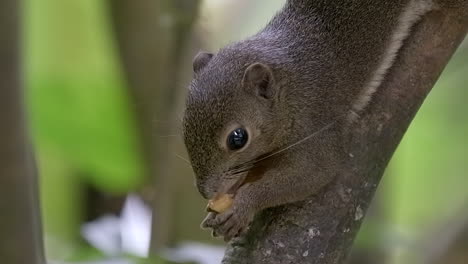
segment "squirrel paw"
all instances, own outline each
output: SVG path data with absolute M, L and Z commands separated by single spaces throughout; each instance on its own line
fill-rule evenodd
M 247 231 L 250 223 L 253 219 L 253 215 L 245 210 L 237 209 L 239 208 L 235 206 L 222 213 L 218 214 L 210 212 L 201 224 L 202 228 L 209 228 L 213 229 L 212 234 L 214 237 L 223 236 L 226 242 L 239 235 Z

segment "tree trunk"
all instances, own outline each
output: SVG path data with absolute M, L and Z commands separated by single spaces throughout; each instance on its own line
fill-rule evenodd
M 330 264 L 345 263 L 348 253 L 387 164 L 414 116 L 457 47 L 464 38 L 468 28 L 468 1 L 459 1 L 453 8 L 443 8 L 429 13 L 414 29 L 402 48 L 396 61 L 368 107 L 347 130 L 345 148 L 349 154 L 349 161 L 335 173 L 336 177 L 335 181 L 314 196 L 304 201 L 266 210 L 257 216 L 247 235 L 231 242 L 228 246 L 223 264 L 246 263 L 252 264 L 299 263 L 311 263 Z
M 178 83 L 180 64 L 185 44 L 198 11 L 199 0 L 113 0 L 109 1 L 123 65 L 126 72 L 130 90 L 141 134 L 141 143 L 146 159 L 148 179 L 155 182 L 155 196 L 153 200 L 153 221 L 151 251 L 154 252 L 158 249 L 173 242 L 171 236 L 173 232 L 173 205 L 175 190 L 174 178 L 168 164 L 171 151 L 169 136 L 176 132 L 178 121 L 175 115 L 176 101 L 183 87 Z
M 3 0 L 0 5 L 0 147 L 0 197 L 0 262 L 11 264 L 44 264 L 43 248 L 39 210 L 36 170 L 29 139 L 26 132 L 24 117 L 20 63 L 20 33 L 19 16 L 20 10 L 19 5 L 21 1 L 15 0 Z

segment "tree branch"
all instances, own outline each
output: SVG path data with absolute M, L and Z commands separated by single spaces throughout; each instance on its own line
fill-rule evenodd
M 453 1 L 453 8 L 443 8 L 429 13 L 414 29 L 404 45 L 394 65 L 368 107 L 358 120 L 347 129 L 345 149 L 349 152 L 349 161 L 336 171 L 336 180 L 321 192 L 305 201 L 266 210 L 256 217 L 247 235 L 231 242 L 228 247 L 223 264 L 244 263 L 258 264 L 293 263 L 312 263 L 329 264 L 344 263 L 368 207 L 387 164 L 414 116 L 457 47 L 464 38 L 468 28 L 468 1 Z
M 17 264 L 44 264 L 43 246 L 39 210 L 36 170 L 29 139 L 26 132 L 22 99 L 22 90 L 20 63 L 20 34 L 19 17 L 20 9 L 18 0 L 3 0 L 0 6 L 0 97 L 0 164 L 0 258 L 2 263 Z
M 187 39 L 190 35 L 193 23 L 198 14 L 199 0 L 163 0 L 159 1 L 147 0 L 109 0 L 113 21 L 121 57 L 128 81 L 131 98 L 133 102 L 141 136 L 141 144 L 144 153 L 147 170 L 147 179 L 155 182 L 155 196 L 152 200 L 154 209 L 151 248 L 152 253 L 172 242 L 173 226 L 173 207 L 175 191 L 173 172 L 168 165 L 171 143 L 166 136 L 173 134 L 178 123 L 175 115 L 177 99 L 182 90 L 177 80 L 180 76 L 180 68 L 183 51 Z

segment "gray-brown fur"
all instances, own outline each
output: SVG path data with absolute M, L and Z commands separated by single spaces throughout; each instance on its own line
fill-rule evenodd
M 221 214 L 210 213 L 203 223 L 204 227 L 212 228 L 215 234 L 224 236 L 228 240 L 245 230 L 255 214 L 262 209 L 305 199 L 334 179 L 329 169 L 340 165 L 346 156 L 340 149 L 340 136 L 347 113 L 351 110 L 382 61 L 400 17 L 411 0 L 337 0 L 290 0 L 263 30 L 250 38 L 227 46 L 213 56 L 205 54 L 199 55 L 194 61 L 195 76 L 190 88 L 184 120 L 184 138 L 195 173 L 199 191 L 206 198 L 212 198 L 230 179 L 244 175 L 229 173 L 233 167 L 284 148 L 331 124 L 327 129 L 300 144 L 254 165 L 262 167 L 260 180 L 243 185 L 237 190 L 232 208 Z M 240 151 L 226 151 L 222 146 L 227 127 L 234 122 L 246 127 L 255 132 L 246 148 Z M 266 66 L 253 73 L 245 71 L 256 62 Z M 267 78 L 266 82 L 254 78 Z

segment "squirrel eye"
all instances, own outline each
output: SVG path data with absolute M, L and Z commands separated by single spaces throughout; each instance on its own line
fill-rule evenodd
M 243 128 L 238 128 L 234 130 L 228 135 L 227 141 L 227 145 L 230 150 L 238 150 L 245 146 L 248 140 L 248 135 L 247 131 Z

